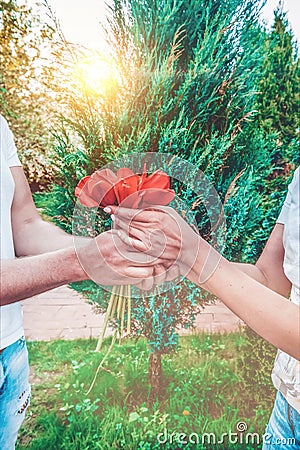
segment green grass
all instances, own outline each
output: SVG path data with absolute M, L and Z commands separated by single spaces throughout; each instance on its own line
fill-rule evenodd
M 161 446 L 156 437 L 166 429 L 170 433 L 184 433 L 189 437 L 193 432 L 200 436 L 204 433 L 215 433 L 218 439 L 226 432 L 236 432 L 237 422 L 244 421 L 248 426 L 247 432 L 263 434 L 272 406 L 274 395 L 269 376 L 257 383 L 257 376 L 260 372 L 259 359 L 249 378 L 249 364 L 257 341 L 261 349 L 261 340 L 241 332 L 225 335 L 215 335 L 202 334 L 182 337 L 177 351 L 163 357 L 164 388 L 162 399 L 153 406 L 149 404 L 149 387 L 147 377 L 149 355 L 146 343 L 141 340 L 136 343 L 130 339 L 116 346 L 108 357 L 91 393 L 86 395 L 100 361 L 109 345 L 109 339 L 105 343 L 102 354 L 94 353 L 96 340 L 37 342 L 28 343 L 32 373 L 32 401 L 20 433 L 17 449 L 50 450 L 136 449 L 183 448 L 188 449 L 221 448 L 257 448 L 253 445 L 232 444 L 208 445 L 178 444 L 178 439 L 174 437 Z M 266 360 L 271 362 L 274 353 L 272 349 L 267 359 L 261 355 L 265 370 Z

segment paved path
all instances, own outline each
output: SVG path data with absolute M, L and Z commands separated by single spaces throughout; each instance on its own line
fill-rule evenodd
M 81 338 L 98 337 L 104 320 L 104 315 L 96 314 L 93 307 L 89 304 L 76 292 L 71 289 L 67 286 L 63 286 L 23 301 L 23 312 L 25 335 L 28 340 L 74 339 Z M 204 330 L 209 332 L 224 331 L 234 331 L 238 329 L 241 322 L 233 313 L 220 302 L 210 306 L 207 306 L 203 312 L 196 317 L 196 326 L 199 331 Z

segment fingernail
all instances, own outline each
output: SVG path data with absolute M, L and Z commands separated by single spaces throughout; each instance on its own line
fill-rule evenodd
M 113 213 L 111 216 L 112 221 L 115 221 L 115 215 Z
M 111 208 L 107 207 L 106 207 L 102 210 L 107 213 L 111 213 Z

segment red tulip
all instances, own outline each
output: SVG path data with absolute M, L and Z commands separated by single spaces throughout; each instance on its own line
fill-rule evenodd
M 140 178 L 139 175 L 134 174 L 131 170 L 126 168 L 118 169 L 117 176 L 119 182 L 114 186 L 114 190 L 116 195 L 118 206 L 122 202 L 128 197 L 137 192 Z
M 91 178 L 91 176 L 84 176 L 80 181 L 75 189 L 75 195 L 80 199 L 80 203 L 88 207 L 93 207 L 98 206 L 98 203 L 91 198 L 87 193 L 87 185 L 89 181 Z
M 144 179 L 142 183 L 142 187 L 143 189 L 152 188 L 165 189 L 169 189 L 170 187 L 170 179 L 168 175 L 164 172 L 159 169 Z
M 91 175 L 83 178 L 75 189 L 75 194 L 79 199 L 80 203 L 88 207 L 94 207 L 99 206 L 104 207 L 110 205 L 121 205 L 125 207 L 137 209 L 155 205 L 166 205 L 172 201 L 175 195 L 174 191 L 170 189 L 170 179 L 168 175 L 160 170 L 155 171 L 154 173 L 147 177 L 145 169 L 141 176 L 134 174 L 129 168 L 122 168 L 118 170 L 117 175 L 109 169 L 98 170 Z
M 87 184 L 88 195 L 97 202 L 97 206 L 100 205 L 104 207 L 108 205 L 118 204 L 115 192 L 114 187 L 118 180 L 117 176 L 109 169 L 105 169 L 96 171 L 92 174 L 90 179 Z

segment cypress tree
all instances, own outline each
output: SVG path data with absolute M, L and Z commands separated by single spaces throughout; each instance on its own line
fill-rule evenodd
M 274 23 L 271 32 L 266 34 L 265 49 L 265 56 L 262 71 L 262 77 L 258 87 L 259 93 L 257 97 L 257 106 L 258 114 L 256 123 L 267 133 L 278 132 L 278 137 L 286 143 L 290 142 L 299 133 L 300 111 L 299 113 L 300 90 L 300 61 L 297 52 L 297 47 L 294 41 L 292 32 L 289 27 L 286 15 L 281 9 L 277 9 L 274 14 Z
M 57 149 L 59 187 L 54 187 L 50 193 L 44 194 L 40 206 L 47 206 L 46 212 L 65 228 L 70 230 L 72 222 L 71 210 L 74 205 L 74 188 L 81 176 L 88 174 L 121 156 L 147 152 L 167 153 L 180 157 L 202 170 L 214 185 L 225 205 L 227 228 L 225 256 L 235 259 L 253 261 L 259 252 L 279 207 L 277 200 L 269 216 L 265 217 L 266 191 L 263 187 L 272 169 L 272 155 L 276 147 L 272 139 L 253 129 L 249 120 L 254 120 L 256 93 L 261 74 L 264 35 L 258 25 L 259 12 L 263 2 L 259 0 L 193 0 L 188 2 L 184 0 L 115 0 L 111 6 L 107 33 L 115 63 L 119 71 L 118 85 L 109 94 L 99 96 L 99 101 L 85 101 L 83 96 L 69 93 L 70 105 L 69 114 L 65 123 L 70 125 L 58 136 Z M 207 302 L 207 297 L 200 289 L 184 281 L 165 294 L 153 295 L 144 301 L 139 299 L 132 302 L 133 335 L 146 337 L 149 343 L 150 357 L 149 374 L 152 386 L 151 401 L 155 400 L 161 390 L 161 356 L 176 348 L 178 340 L 177 330 L 179 326 L 190 326 L 199 307 Z M 210 239 L 212 235 L 203 206 L 190 186 L 179 186 L 174 183 L 192 216 L 196 220 L 203 235 Z M 102 312 L 107 308 L 108 296 L 91 283 L 85 283 L 78 289 L 84 289 L 99 305 Z M 107 225 L 100 214 L 98 231 L 104 230 Z M 70 137 L 75 135 L 78 145 L 70 145 Z M 82 130 L 89 130 L 89 139 L 83 135 Z M 83 111 L 83 115 L 77 118 L 78 111 Z

